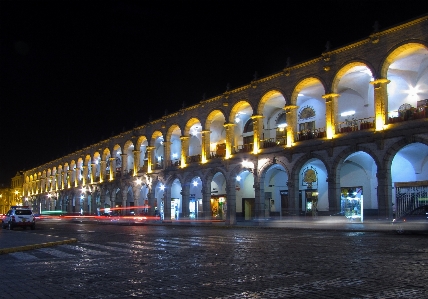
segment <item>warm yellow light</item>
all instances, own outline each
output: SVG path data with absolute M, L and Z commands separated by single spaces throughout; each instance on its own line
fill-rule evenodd
M 334 133 L 333 126 L 331 124 L 327 124 L 326 133 L 326 135 L 328 139 L 332 139 L 334 135 Z
M 375 125 L 375 129 L 376 131 L 380 131 L 384 129 L 384 121 L 382 115 L 383 114 L 377 114 L 376 116 Z
M 292 147 L 292 141 L 291 134 L 287 134 L 287 142 L 286 146 L 288 147 Z

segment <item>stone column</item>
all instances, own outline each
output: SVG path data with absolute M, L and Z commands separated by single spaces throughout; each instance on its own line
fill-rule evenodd
M 297 128 L 297 110 L 298 106 L 293 105 L 289 105 L 284 108 L 286 112 L 286 117 L 287 125 L 286 129 L 287 133 L 287 142 L 286 146 L 288 147 L 292 147 L 296 139 L 295 137 Z
M 110 181 L 114 180 L 116 177 L 116 159 L 114 157 L 110 157 L 112 158 L 109 158 L 110 162 Z
M 148 202 L 149 208 L 148 210 L 149 216 L 154 216 L 155 214 L 155 189 L 150 187 L 148 191 L 147 198 L 148 196 Z M 158 206 L 158 211 L 160 211 L 160 206 Z
M 141 151 L 137 150 L 133 150 L 134 164 L 133 171 L 133 175 L 136 176 L 137 176 L 140 166 L 140 157 Z
M 123 153 L 121 154 L 122 164 L 122 170 L 121 168 L 122 178 L 123 176 L 123 175 L 128 173 L 127 156 L 128 155 Z
M 375 117 L 375 127 L 376 131 L 383 130 L 385 124 L 386 124 L 388 112 L 388 103 L 387 84 L 390 83 L 390 80 L 383 78 L 382 78 L 369 82 L 374 85 L 374 95 Z
M 97 164 L 93 163 L 91 165 L 91 173 L 90 180 L 91 184 L 95 183 L 96 179 Z
M 139 197 L 140 199 L 141 188 L 141 184 L 137 184 L 136 182 L 132 183 L 134 184 L 132 190 L 133 190 L 133 194 L 134 206 L 138 208 L 135 208 L 135 215 L 139 215 L 141 211 L 140 207 L 139 209 L 140 204 Z
M 165 169 L 170 165 L 171 157 L 171 144 L 173 144 L 169 141 L 165 141 L 163 142 L 164 150 L 164 158 L 163 169 Z
M 207 222 L 211 222 L 212 218 L 211 199 L 211 182 L 206 182 L 206 184 L 203 180 L 202 185 L 202 210 L 203 208 L 202 214 L 203 220 Z
M 210 135 L 211 131 L 203 130 L 201 133 L 202 138 L 202 142 L 201 147 L 202 145 L 202 153 L 201 151 L 202 160 L 201 158 L 202 163 L 206 163 L 208 159 L 209 161 L 210 155 Z
M 190 191 L 190 186 L 189 184 L 185 184 L 182 187 L 181 196 L 182 194 L 182 217 L 185 218 L 189 218 L 190 211 L 189 210 Z
M 298 186 L 299 186 L 298 182 L 299 182 L 297 178 L 297 184 L 293 181 L 287 181 L 288 193 L 288 198 L 289 214 L 298 216 L 300 214 L 299 207 L 299 190 Z M 292 178 L 290 175 L 289 179 Z
M 55 190 L 57 191 L 61 189 L 62 189 L 62 184 L 61 173 L 57 173 L 55 179 L 56 184 L 55 185 Z
M 86 191 L 82 193 L 83 197 L 83 204 L 82 209 L 83 207 L 83 212 L 85 215 L 89 213 L 90 212 L 89 209 L 88 196 L 88 192 Z
M 88 166 L 84 165 L 83 167 L 83 171 L 82 184 L 84 186 L 86 186 L 88 182 Z
M 377 192 L 378 204 L 379 216 L 382 219 L 392 221 L 393 217 L 392 202 L 392 192 L 391 169 L 382 169 L 378 168 L 377 175 L 377 179 L 378 183 Z
M 115 208 L 116 206 L 116 189 L 117 188 L 113 187 L 109 190 L 110 192 L 110 208 Z
M 97 210 L 98 206 L 97 203 L 98 191 L 96 187 L 94 187 L 94 191 L 91 192 L 91 201 L 90 210 L 92 215 L 96 215 L 97 214 Z
M 100 161 L 100 183 L 104 182 L 106 178 L 106 168 L 107 164 L 106 161 Z
M 80 213 L 81 211 L 81 194 L 80 194 L 77 192 L 75 192 L 74 195 L 75 207 L 75 211 L 76 213 Z
M 105 208 L 106 190 L 107 191 L 105 186 L 102 186 L 100 192 L 100 212 L 101 214 L 105 212 L 104 210 Z
M 326 110 L 326 137 L 331 140 L 336 133 L 337 118 L 338 108 L 338 97 L 341 95 L 334 93 L 329 93 L 331 94 L 326 94 L 322 96 L 325 100 Z
M 181 143 L 181 163 L 180 167 L 183 168 L 186 166 L 187 159 L 188 153 L 189 141 L 189 137 L 187 136 L 182 136 L 180 137 Z
M 152 146 L 148 146 L 147 149 L 147 159 L 148 157 L 147 164 L 147 173 L 151 173 L 153 168 L 153 150 L 156 148 Z
M 164 191 L 163 201 L 164 205 L 164 221 L 166 222 L 170 222 L 171 220 L 171 185 L 170 185 L 166 187 Z
M 231 123 L 226 123 L 228 124 L 224 124 L 224 126 L 226 130 L 226 154 L 225 158 L 228 159 L 232 156 L 232 148 L 234 133 L 234 128 L 235 124 Z
M 62 189 L 67 189 L 69 188 L 68 183 L 68 172 L 66 169 L 64 172 L 63 170 L 62 177 Z
M 78 187 L 79 181 L 78 172 L 81 170 L 78 168 L 76 168 L 72 170 L 73 172 L 74 183 L 74 187 Z
M 121 187 L 122 197 L 122 215 L 126 215 L 130 213 L 129 212 L 126 208 L 127 208 L 127 196 L 128 190 L 126 185 L 122 185 Z
M 327 181 L 328 185 L 328 194 L 329 208 L 329 212 L 332 214 L 336 214 L 340 212 L 341 189 L 340 184 L 340 177 L 337 176 L 332 173 L 331 177 L 329 176 L 326 181 Z
M 262 136 L 263 125 L 262 118 L 263 120 L 263 115 L 255 115 L 251 116 L 251 118 L 253 121 L 253 130 L 254 136 L 253 134 L 254 139 L 253 144 L 253 154 L 258 154 L 260 147 L 260 140 Z
M 54 191 L 55 189 L 56 183 L 55 176 L 53 175 L 51 175 L 49 179 L 49 187 L 48 191 Z
M 36 191 L 35 189 L 36 194 L 40 194 L 41 192 L 41 180 L 37 179 L 39 180 L 36 180 Z
M 235 187 L 236 183 L 236 177 L 234 177 L 229 179 L 226 183 L 226 189 L 227 199 L 226 197 L 227 203 L 227 208 L 226 225 L 236 225 L 237 221 L 236 216 L 236 191 Z
M 69 191 L 67 191 L 67 202 L 68 200 L 67 211 L 68 213 L 72 213 L 73 211 L 73 193 L 72 193 Z
M 259 179 L 255 177 L 254 187 L 255 193 L 255 216 L 256 220 L 261 220 L 266 218 L 266 207 L 265 202 L 264 189 L 261 182 L 257 182 L 255 181 Z

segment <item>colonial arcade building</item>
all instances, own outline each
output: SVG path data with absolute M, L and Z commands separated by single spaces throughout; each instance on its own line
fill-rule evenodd
M 367 217 L 387 219 L 427 200 L 428 176 L 428 15 L 421 17 L 382 31 L 376 31 L 366 38 L 340 48 L 326 50 L 318 58 L 291 65 L 268 77 L 256 78 L 244 86 L 233 89 L 227 88 L 224 93 L 127 131 L 25 172 L 23 188 L 23 201 L 39 212 L 57 210 L 93 215 L 107 208 L 123 208 L 119 211 L 125 215 L 130 213 L 154 215 L 159 213 L 164 221 L 182 219 L 210 221 L 222 220 L 233 226 L 238 220 L 277 219 L 300 216 L 329 216 L 346 217 L 359 221 Z

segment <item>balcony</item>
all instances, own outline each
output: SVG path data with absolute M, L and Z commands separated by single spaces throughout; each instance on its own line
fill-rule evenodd
M 297 133 L 297 139 L 298 141 L 309 140 L 318 138 L 322 138 L 326 137 L 326 133 L 325 128 L 317 128 L 319 129 L 311 130 L 305 130 L 298 132 Z
M 199 153 L 198 155 L 188 156 L 186 159 L 186 163 L 188 164 L 192 163 L 196 163 L 201 162 L 201 156 Z
M 253 150 L 253 143 L 251 143 L 247 144 L 239 145 L 234 148 L 234 152 L 235 154 L 238 153 L 245 153 L 252 152 Z
M 269 148 L 277 146 L 285 146 L 287 142 L 287 141 L 286 137 L 279 137 L 275 138 L 271 138 L 263 140 L 261 140 L 260 148 L 262 149 Z
M 411 120 L 427 118 L 428 116 L 428 106 L 422 105 L 421 105 L 416 108 L 410 106 L 410 105 L 402 108 L 397 111 L 394 111 L 390 114 L 397 115 L 399 116 L 388 117 L 388 123 L 391 124 L 408 121 Z
M 337 132 L 340 133 L 344 133 L 363 130 L 373 129 L 375 126 L 375 122 L 374 117 L 368 117 L 370 118 L 357 119 L 347 120 L 344 122 L 339 123 L 337 127 Z

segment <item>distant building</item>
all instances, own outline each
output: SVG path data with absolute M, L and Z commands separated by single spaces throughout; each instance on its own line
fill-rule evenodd
M 329 48 L 317 58 L 286 67 L 267 77 L 257 78 L 245 85 L 234 89 L 228 87 L 224 93 L 178 111 L 29 170 L 24 173 L 23 200 L 33 205 L 33 209 L 54 210 L 92 214 L 103 212 L 105 208 L 116 208 L 124 214 L 133 213 L 155 215 L 158 211 L 164 221 L 182 219 L 223 220 L 233 225 L 239 220 L 246 220 L 300 216 L 316 217 L 325 215 L 343 217 L 359 221 L 366 217 L 388 219 L 428 199 L 428 16 L 421 17 L 382 31 L 376 31 L 366 38 L 336 49 Z
M 21 172 L 17 172 L 15 176 L 11 180 L 11 187 L 7 187 L 1 186 L 0 189 L 0 214 L 5 214 L 9 210 L 11 206 L 16 205 L 22 205 L 26 203 L 22 200 L 26 197 L 24 197 L 22 192 L 23 188 L 24 176 L 22 170 Z

